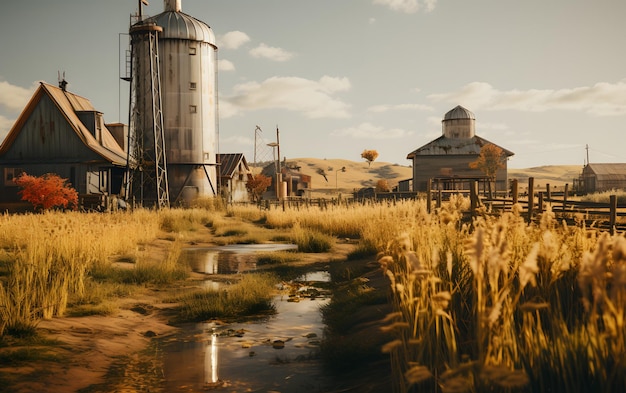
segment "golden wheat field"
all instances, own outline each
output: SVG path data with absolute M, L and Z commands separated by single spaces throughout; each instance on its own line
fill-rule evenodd
M 429 214 L 424 201 L 378 202 L 261 210 L 256 206 L 218 207 L 106 213 L 48 213 L 0 217 L 0 261 L 3 269 L 0 284 L 0 333 L 4 338 L 36 330 L 39 321 L 62 317 L 71 306 L 98 302 L 91 294 L 100 291 L 116 277 L 138 282 L 167 283 L 185 278 L 176 263 L 181 242 L 195 241 L 199 228 L 211 228 L 214 233 L 245 235 L 247 241 L 264 241 L 267 230 L 280 231 L 282 239 L 325 250 L 338 238 L 358 239 L 355 252 L 379 263 L 381 273 L 390 283 L 392 312 L 385 318 L 383 330 L 394 338 L 379 349 L 388 355 L 392 371 L 391 392 L 616 392 L 626 386 L 626 240 L 623 234 L 613 235 L 584 227 L 564 225 L 548 209 L 536 223 L 528 224 L 516 209 L 496 216 L 484 210 L 470 222 L 462 217 L 470 202 L 459 195 Z M 144 248 L 164 233 L 172 243 L 157 264 L 145 262 Z M 133 261 L 134 268 L 123 274 L 115 269 L 115 260 Z

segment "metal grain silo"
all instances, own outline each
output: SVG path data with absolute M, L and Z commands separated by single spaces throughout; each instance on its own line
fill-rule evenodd
M 214 33 L 208 25 L 182 12 L 180 0 L 164 0 L 164 12 L 139 22 L 138 24 L 152 24 L 162 29 L 158 34 L 158 55 L 161 105 L 169 198 L 172 204 L 176 204 L 193 199 L 198 196 L 215 196 L 217 192 L 217 180 L 216 161 L 218 152 L 217 73 L 217 49 Z M 147 104 L 136 106 L 147 108 L 155 101 L 150 94 L 144 94 L 149 89 L 143 88 L 135 93 L 137 102 L 143 102 Z M 133 72 L 132 78 L 142 78 Z M 131 37 L 133 29 L 131 25 Z

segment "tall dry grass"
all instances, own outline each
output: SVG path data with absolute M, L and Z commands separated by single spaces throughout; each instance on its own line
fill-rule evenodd
M 89 271 L 96 265 L 109 263 L 109 257 L 116 254 L 137 255 L 141 245 L 156 238 L 159 228 L 158 216 L 148 211 L 139 210 L 132 213 L 121 212 L 109 214 L 66 212 L 47 212 L 42 214 L 4 215 L 0 217 L 0 247 L 5 251 L 4 268 L 5 273 L 0 283 L 0 332 L 30 329 L 42 318 L 48 318 L 65 313 L 69 296 L 83 296 Z
M 626 241 L 622 235 L 610 236 L 579 227 L 569 227 L 557 222 L 551 212 L 545 213 L 538 224 L 526 224 L 518 211 L 495 216 L 484 214 L 470 225 L 460 225 L 454 208 L 445 205 L 436 215 L 422 218 L 384 249 L 379 260 L 391 282 L 396 312 L 390 315 L 385 329 L 394 332 L 396 338 L 382 349 L 390 354 L 394 372 L 394 390 L 399 392 L 418 391 L 463 392 L 613 391 L 626 385 L 626 358 L 623 347 L 626 330 L 623 325 L 626 308 Z

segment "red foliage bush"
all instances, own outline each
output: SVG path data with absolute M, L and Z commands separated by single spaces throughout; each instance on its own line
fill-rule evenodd
M 71 208 L 75 210 L 78 206 L 78 195 L 77 191 L 67 184 L 67 179 L 64 179 L 55 174 L 49 173 L 39 177 L 33 176 L 24 173 L 16 178 L 15 183 L 22 189 L 18 192 L 23 200 L 32 203 L 35 209 L 40 208 L 46 210 L 56 207 Z

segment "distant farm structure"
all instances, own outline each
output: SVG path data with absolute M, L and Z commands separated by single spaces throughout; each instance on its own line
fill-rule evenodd
M 477 180 L 484 185 L 487 179 L 480 170 L 470 168 L 469 164 L 477 159 L 483 147 L 492 143 L 487 140 L 476 135 L 475 130 L 475 115 L 467 109 L 459 105 L 446 113 L 442 121 L 442 136 L 419 148 L 409 153 L 406 158 L 412 161 L 413 173 L 412 179 L 401 183 L 399 188 L 403 191 L 427 191 L 432 184 L 428 182 L 436 178 L 436 187 L 447 190 L 460 189 L 469 189 L 470 181 Z M 507 159 L 515 153 L 498 146 L 502 151 L 502 164 L 495 177 L 495 191 L 507 191 Z
M 626 190 L 626 163 L 588 163 L 583 169 L 578 179 L 574 179 L 574 189 L 577 194 L 588 194 L 600 192 L 604 192 L 614 190 Z

